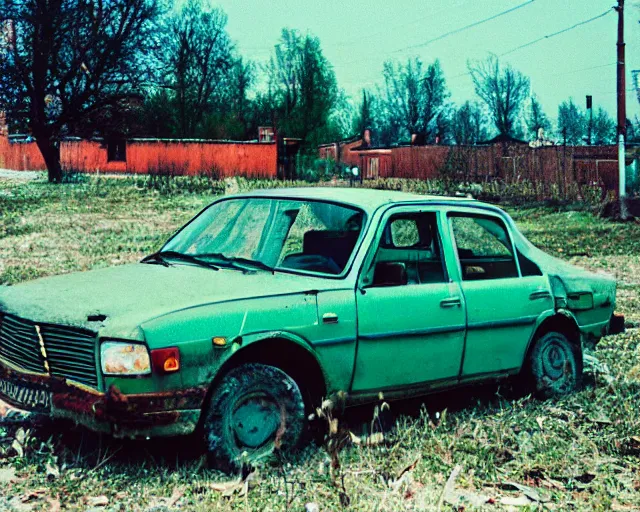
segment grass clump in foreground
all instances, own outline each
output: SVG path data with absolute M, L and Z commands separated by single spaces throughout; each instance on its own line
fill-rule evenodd
M 308 447 L 292 461 L 280 460 L 237 483 L 205 467 L 196 439 L 118 441 L 63 424 L 26 426 L 0 424 L 0 510 L 87 510 L 304 510 L 305 503 L 317 503 L 320 510 L 449 510 L 456 506 L 502 511 L 519 502 L 532 510 L 640 510 L 640 335 L 636 329 L 605 339 L 596 347 L 584 390 L 562 400 L 541 402 L 528 397 L 512 398 L 504 387 L 485 385 L 391 405 L 391 412 L 380 403 L 372 423 L 373 407 L 358 408 L 340 416 L 325 445 Z M 216 190 L 168 192 L 122 180 L 90 179 L 56 188 L 42 183 L 0 183 L 0 284 L 14 284 L 35 277 L 136 261 L 158 248 L 171 233 L 212 200 Z M 577 264 L 614 273 L 620 281 L 619 306 L 633 326 L 640 322 L 638 294 L 640 269 L 640 224 L 612 224 L 586 212 L 520 208 L 509 210 L 525 234 L 542 249 Z M 365 423 L 371 432 L 371 425 L 384 436 L 360 437 Z

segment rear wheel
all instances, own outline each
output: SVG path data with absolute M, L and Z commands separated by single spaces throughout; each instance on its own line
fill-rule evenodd
M 557 332 L 549 332 L 540 337 L 535 343 L 529 359 L 529 369 L 532 382 L 537 393 L 543 398 L 547 398 L 567 395 L 580 387 L 582 375 L 582 356 L 580 348 L 575 344 L 570 342 L 564 334 Z
M 244 364 L 232 370 L 223 377 L 211 398 L 206 414 L 204 425 L 205 440 L 212 464 L 220 469 L 232 471 L 241 467 L 243 463 L 255 463 L 265 459 L 272 455 L 276 448 L 286 453 L 295 450 L 300 440 L 306 424 L 304 402 L 300 390 L 295 381 L 280 369 L 262 364 Z

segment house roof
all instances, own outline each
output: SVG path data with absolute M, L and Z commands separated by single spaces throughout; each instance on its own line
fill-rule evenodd
M 491 139 L 476 143 L 479 145 L 487 145 L 499 143 L 513 143 L 528 144 L 528 142 L 515 138 L 507 134 L 501 134 Z

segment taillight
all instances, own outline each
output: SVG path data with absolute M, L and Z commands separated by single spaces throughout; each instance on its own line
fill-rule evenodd
M 175 347 L 151 350 L 151 355 L 153 372 L 159 374 L 165 374 L 177 372 L 180 368 L 180 358 L 179 349 Z

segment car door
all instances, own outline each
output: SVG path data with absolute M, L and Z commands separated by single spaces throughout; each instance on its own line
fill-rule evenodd
M 463 379 L 483 374 L 516 370 L 520 368 L 537 320 L 544 312 L 554 307 L 548 280 L 534 263 L 527 260 L 519 254 L 513 243 L 506 224 L 500 216 L 461 210 L 448 212 L 447 217 L 450 228 L 454 251 L 458 261 L 462 289 L 467 309 L 467 328 L 465 352 L 461 375 Z M 526 270 L 524 276 L 520 267 Z
M 427 382 L 443 382 L 458 378 L 463 354 L 465 321 L 464 301 L 459 284 L 450 280 L 445 266 L 439 220 L 436 210 L 413 208 L 392 209 L 383 218 L 371 251 L 364 263 L 356 296 L 358 319 L 358 345 L 352 391 L 356 393 L 404 387 Z

